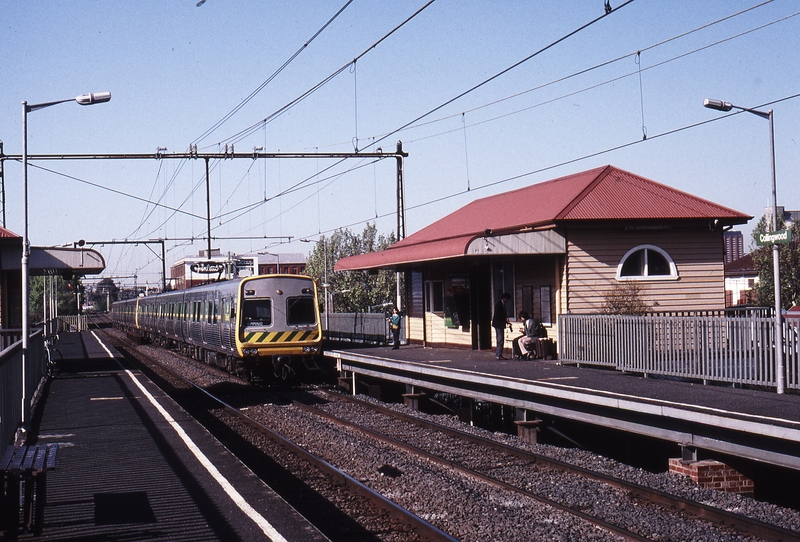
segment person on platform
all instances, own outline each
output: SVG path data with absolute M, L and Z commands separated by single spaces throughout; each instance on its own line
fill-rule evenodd
M 517 319 L 522 323 L 519 331 L 523 334 L 512 340 L 512 355 L 514 359 L 528 359 L 528 346 L 536 339 L 536 327 L 535 320 L 525 311 L 521 311 Z
M 504 341 L 504 334 L 506 326 L 510 326 L 506 310 L 506 304 L 511 298 L 511 294 L 504 292 L 495 306 L 492 318 L 492 326 L 495 330 L 496 342 L 496 359 L 499 360 L 508 359 L 503 357 Z
M 392 311 L 392 315 L 386 320 L 388 320 L 393 337 L 393 345 L 392 349 L 399 349 L 400 343 L 400 332 L 401 316 L 396 306 Z

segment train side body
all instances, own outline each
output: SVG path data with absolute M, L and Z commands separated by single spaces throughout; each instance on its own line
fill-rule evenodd
M 258 373 L 269 372 L 276 378 L 287 379 L 301 369 L 313 368 L 321 354 L 322 333 L 318 307 L 316 286 L 310 277 L 297 275 L 264 275 L 206 285 L 186 290 L 149 296 L 112 304 L 112 318 L 117 326 L 140 334 L 162 345 L 180 349 L 184 353 L 204 362 L 221 366 L 231 371 L 254 376 Z

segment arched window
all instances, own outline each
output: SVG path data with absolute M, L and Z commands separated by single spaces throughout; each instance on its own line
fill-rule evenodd
M 677 269 L 673 261 L 665 251 L 653 245 L 640 245 L 628 251 L 622 259 L 617 269 L 617 280 L 674 280 L 678 278 Z

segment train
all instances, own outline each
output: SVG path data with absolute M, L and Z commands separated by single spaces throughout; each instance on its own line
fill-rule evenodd
M 172 348 L 205 363 L 218 366 L 234 374 L 245 376 L 250 380 L 272 380 L 289 381 L 306 371 L 319 370 L 322 356 L 322 332 L 316 284 L 312 278 L 304 275 L 272 274 L 254 276 L 209 284 L 188 289 L 141 297 L 112 303 L 110 314 L 115 327 L 162 346 Z

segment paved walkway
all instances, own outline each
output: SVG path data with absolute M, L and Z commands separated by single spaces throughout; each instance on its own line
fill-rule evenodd
M 31 434 L 40 443 L 60 443 L 56 469 L 48 474 L 43 540 L 178 540 L 183 541 L 326 540 L 226 449 L 142 374 L 121 364 L 120 358 L 89 332 L 62 335 L 58 348 L 64 356 L 59 376 L 51 381 Z M 19 539 L 35 538 L 26 532 Z

